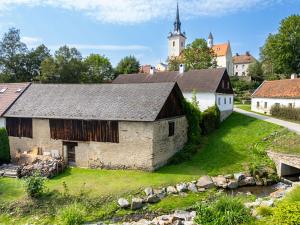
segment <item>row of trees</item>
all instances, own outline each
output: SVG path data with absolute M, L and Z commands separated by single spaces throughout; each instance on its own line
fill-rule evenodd
M 249 73 L 253 80 L 257 81 L 289 78 L 292 73 L 300 74 L 300 15 L 292 15 L 282 20 L 277 33 L 269 35 L 260 51 L 260 61 L 252 64 L 249 68 Z
M 92 54 L 85 58 L 83 58 L 80 52 L 75 48 L 71 48 L 67 46 L 61 46 L 52 56 L 50 51 L 45 45 L 41 45 L 33 49 L 28 49 L 25 43 L 22 42 L 20 36 L 20 30 L 12 28 L 5 34 L 0 42 L 0 82 L 21 82 L 38 81 L 46 83 L 98 83 L 114 79 L 119 74 L 135 73 L 139 71 L 139 61 L 133 56 L 128 56 L 122 59 L 118 64 L 116 68 L 113 67 L 109 59 L 102 55 L 96 54 Z

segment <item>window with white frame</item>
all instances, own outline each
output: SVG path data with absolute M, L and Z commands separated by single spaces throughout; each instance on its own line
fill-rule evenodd
M 218 105 L 221 105 L 221 99 L 222 98 L 218 97 Z
M 226 97 L 224 97 L 224 104 L 226 104 Z

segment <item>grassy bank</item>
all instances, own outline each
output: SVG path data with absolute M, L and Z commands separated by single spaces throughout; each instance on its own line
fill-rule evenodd
M 45 197 L 44 202 L 40 202 L 39 209 L 22 214 L 13 216 L 16 224 L 26 221 L 32 221 L 37 214 L 42 215 L 44 221 L 50 220 L 51 224 L 55 218 L 48 213 L 56 214 L 62 206 L 69 203 L 58 197 L 55 193 L 62 193 L 64 190 L 63 183 L 67 184 L 70 194 L 74 195 L 78 195 L 81 190 L 88 194 L 88 197 L 93 203 L 94 199 L 98 199 L 96 206 L 89 211 L 91 221 L 103 218 L 115 210 L 116 205 L 111 203 L 111 199 L 115 199 L 120 196 L 130 194 L 149 186 L 154 186 L 158 187 L 183 181 L 188 181 L 193 180 L 204 174 L 214 175 L 231 173 L 241 171 L 251 163 L 258 163 L 265 160 L 263 157 L 257 157 L 256 151 L 268 149 L 273 142 L 263 140 L 271 135 L 276 131 L 281 131 L 282 127 L 235 113 L 224 122 L 218 130 L 206 137 L 202 137 L 202 145 L 191 160 L 177 165 L 172 165 L 166 166 L 157 171 L 152 173 L 140 171 L 124 171 L 98 170 L 75 168 L 71 168 L 67 170 L 62 174 L 46 182 L 47 187 L 52 194 Z M 25 202 L 25 194 L 21 180 L 4 178 L 0 178 L 0 200 L 10 205 L 16 201 Z M 160 203 L 162 207 L 172 209 L 181 203 L 171 198 L 170 201 Z M 202 196 L 187 198 L 185 206 L 190 205 L 197 201 Z M 105 196 L 110 196 L 110 203 L 100 199 Z M 7 214 L 4 213 L 0 219 L 7 220 Z

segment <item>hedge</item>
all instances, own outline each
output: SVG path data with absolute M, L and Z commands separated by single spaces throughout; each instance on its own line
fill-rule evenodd
M 0 164 L 7 163 L 11 162 L 10 161 L 10 152 L 9 141 L 7 132 L 5 128 L 0 128 Z
M 210 107 L 203 112 L 202 114 L 201 127 L 202 131 L 204 134 L 208 134 L 210 133 L 219 127 L 220 123 L 220 111 L 218 107 L 216 106 L 212 106 L 214 107 Z
M 291 120 L 300 121 L 300 108 L 289 107 L 285 106 L 273 105 L 270 112 L 272 116 L 280 118 L 287 119 Z

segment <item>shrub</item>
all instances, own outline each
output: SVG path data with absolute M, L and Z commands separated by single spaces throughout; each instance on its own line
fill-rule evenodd
M 300 202 L 281 202 L 273 209 L 272 220 L 273 224 L 275 224 L 282 225 L 280 224 L 289 225 L 298 225 L 300 220 Z
M 5 128 L 0 128 L 0 166 L 2 163 L 6 163 L 10 162 L 10 152 L 9 141 L 7 132 Z
M 33 175 L 26 178 L 25 179 L 25 188 L 26 192 L 29 197 L 36 198 L 40 197 L 43 193 L 45 189 L 45 178 L 43 177 L 41 177 L 40 173 L 35 172 Z
M 218 128 L 220 124 L 220 111 L 218 107 L 216 106 L 212 106 L 214 107 L 210 107 L 202 113 L 201 128 L 203 132 L 203 133 L 207 134 L 212 132 L 214 130 Z
M 261 207 L 257 207 L 256 210 L 258 215 L 263 216 L 263 217 L 272 215 L 272 208 L 267 206 L 259 206 Z
M 185 100 L 183 102 L 183 107 L 186 114 L 186 116 L 188 123 L 188 141 L 184 147 L 183 148 L 183 149 L 176 153 L 169 161 L 169 163 L 173 164 L 177 164 L 183 162 L 181 161 L 187 160 L 191 158 L 193 154 L 197 152 L 197 148 L 200 143 L 201 133 L 200 123 L 201 121 L 201 112 L 198 107 L 198 106 Z
M 240 198 L 228 196 L 225 195 L 214 201 L 210 202 L 200 203 L 197 208 L 197 215 L 194 221 L 198 224 L 207 225 L 233 225 L 248 224 L 251 222 L 252 218 L 250 214 L 250 210 L 245 207 Z
M 281 118 L 285 119 L 296 120 L 296 121 L 300 121 L 300 108 L 288 107 L 285 106 L 273 105 L 270 112 L 272 116 Z
M 59 217 L 59 219 L 62 225 L 80 225 L 84 223 L 85 209 L 83 206 L 76 203 L 74 203 L 70 205 L 61 210 Z

